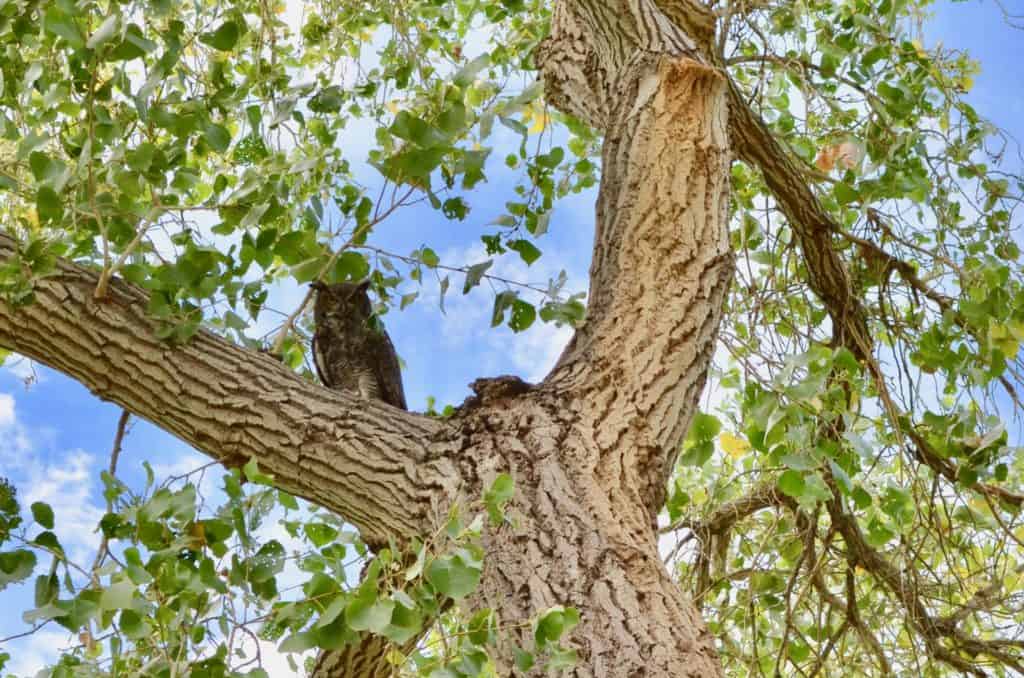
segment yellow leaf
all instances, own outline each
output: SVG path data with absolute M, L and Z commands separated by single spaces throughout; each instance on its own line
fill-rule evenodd
M 1012 359 L 1016 356 L 1020 346 L 1021 340 L 1020 329 L 1018 325 L 1017 327 L 1000 324 L 991 319 L 988 330 L 988 338 L 990 347 L 999 349 L 1007 359 Z
M 928 54 L 920 40 L 916 39 L 911 41 L 919 57 L 923 58 L 927 58 Z
M 397 113 L 398 109 L 398 101 L 393 100 L 386 103 L 386 106 L 391 113 Z
M 727 454 L 734 459 L 739 459 L 746 455 L 751 449 L 750 443 L 744 439 L 727 432 L 721 434 L 719 438 L 720 445 Z
M 535 134 L 545 130 L 549 122 L 549 117 L 544 107 L 535 102 L 524 109 L 522 119 L 523 123 L 529 126 L 528 133 Z

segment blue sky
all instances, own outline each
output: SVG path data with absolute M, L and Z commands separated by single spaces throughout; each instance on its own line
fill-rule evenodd
M 55 507 L 61 539 L 71 552 L 88 561 L 98 540 L 92 529 L 102 512 L 98 471 L 106 462 L 120 409 L 97 399 L 75 382 L 41 366 L 21 361 L 0 369 L 0 476 L 10 477 L 18 487 L 23 506 L 40 499 Z M 538 323 L 521 335 L 489 328 L 493 294 L 483 287 L 463 298 L 460 281 L 453 276 L 444 316 L 437 309 L 435 284 L 426 282 L 419 301 L 404 312 L 392 311 L 386 318 L 387 327 L 407 366 L 403 374 L 409 407 L 424 410 L 427 396 L 436 396 L 440 404 L 458 404 L 468 394 L 467 383 L 480 376 L 513 373 L 534 381 L 544 375 L 569 337 L 569 331 Z M 944 3 L 926 28 L 925 43 L 930 46 L 940 39 L 946 46 L 968 49 L 984 66 L 968 98 L 982 114 L 1019 139 L 1024 139 L 1024 77 L 1020 73 L 1020 47 L 1024 42 L 1024 32 L 1007 28 L 994 2 Z M 473 264 L 486 259 L 478 239 L 484 225 L 501 214 L 505 200 L 514 199 L 510 187 L 516 176 L 499 168 L 504 152 L 492 155 L 489 184 L 470 196 L 473 211 L 466 222 L 450 222 L 429 209 L 416 208 L 400 212 L 376 230 L 374 243 L 404 254 L 423 244 L 431 245 L 449 265 Z M 498 261 L 491 272 L 514 279 L 544 284 L 564 268 L 569 274 L 569 290 L 584 289 L 592 239 L 593 193 L 562 200 L 540 245 L 545 255 L 530 268 L 511 256 Z M 149 424 L 137 421 L 127 440 L 120 466 L 126 481 L 137 486 L 142 482 L 141 462 L 148 459 L 160 473 L 183 472 L 208 460 Z M 19 675 L 33 669 L 69 640 L 64 633 L 48 630 L 4 648 L 16 657 L 10 668 Z M 19 613 L 31 606 L 31 588 L 23 585 L 0 592 L 0 600 L 8 614 L 0 615 L 0 637 L 25 630 Z M 1003 0 L 1009 12 L 1024 14 L 1024 0 Z M 277 296 L 283 307 L 299 293 L 288 289 Z M 402 290 L 413 291 L 411 281 Z

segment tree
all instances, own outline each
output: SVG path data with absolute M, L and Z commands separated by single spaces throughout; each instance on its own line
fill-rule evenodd
M 61 598 L 56 573 L 68 560 L 48 531 L 4 557 L 4 581 L 30 576 L 38 549 L 55 556 L 51 572 L 38 577 L 36 619 L 110 632 L 108 650 L 87 634 L 82 651 L 118 656 L 124 642 L 149 661 L 142 670 L 216 672 L 229 658 L 202 654 L 210 595 L 236 586 L 271 608 L 265 633 L 290 633 L 283 649 L 323 648 L 314 675 L 386 675 L 410 653 L 426 673 L 447 661 L 449 676 L 527 670 L 534 656 L 583 676 L 854 672 L 974 673 L 1022 671 L 1019 629 L 1003 627 L 1016 608 L 1020 463 L 996 407 L 1016 398 L 1019 341 L 1024 336 L 1014 215 L 1022 185 L 984 145 L 999 135 L 962 99 L 976 67 L 968 58 L 909 38 L 925 0 L 703 5 L 695 0 L 436 2 L 310 4 L 297 36 L 288 35 L 284 4 L 238 0 L 228 5 L 48 3 L 3 8 L 3 122 L 0 344 L 74 377 L 100 396 L 160 426 L 252 481 L 302 498 L 352 523 L 376 556 L 359 587 L 346 592 L 318 571 L 304 589 L 304 607 L 277 602 L 278 550 L 245 543 L 245 499 L 236 472 L 228 481 L 229 506 L 215 518 L 198 519 L 189 487 L 131 497 L 109 472 L 104 537 L 133 544 L 117 568 L 96 567 L 71 598 Z M 493 320 L 522 332 L 537 320 L 573 324 L 576 333 L 551 373 L 537 385 L 504 376 L 474 382 L 475 397 L 441 417 L 412 413 L 323 389 L 302 375 L 307 299 L 290 311 L 261 354 L 243 332 L 261 313 L 273 282 L 371 278 L 384 306 L 413 302 L 397 288 L 436 271 L 442 300 L 454 275 L 467 292 L 487 278 L 497 283 Z M 442 262 L 429 246 L 396 255 L 374 244 L 375 228 L 413 199 L 462 221 L 485 171 L 495 121 L 522 139 L 507 163 L 525 169 L 519 196 L 483 239 L 489 253 L 535 261 L 556 200 L 600 180 L 586 311 L 559 279 L 541 292 L 489 275 L 490 263 Z M 343 127 L 360 119 L 376 124 L 369 160 L 387 189 L 371 196 L 352 178 Z M 146 598 L 189 633 L 160 654 L 138 612 Z M 434 620 L 457 625 L 458 653 L 413 653 Z M 338 530 L 315 521 L 304 528 L 321 566 L 337 557 Z M 720 416 L 697 410 L 717 345 L 729 356 L 715 372 Z M 379 63 L 350 75 L 340 70 L 376 39 Z M 529 149 L 530 124 L 541 128 L 559 122 L 558 142 Z M 240 538 L 244 555 L 218 576 L 229 535 Z M 459 517 L 480 498 L 490 522 L 466 527 Z M 658 548 L 662 533 L 681 535 L 667 571 Z M 518 90 L 507 83 L 536 67 L 541 81 Z M 35 523 L 52 528 L 47 506 L 32 506 Z M 257 496 L 288 505 L 294 500 L 267 489 Z

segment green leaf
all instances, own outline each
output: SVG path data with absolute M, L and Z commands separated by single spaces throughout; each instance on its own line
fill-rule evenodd
M 890 529 L 878 520 L 872 520 L 869 524 L 866 539 L 869 545 L 875 548 L 881 548 L 895 537 L 896 533 Z
M 100 600 L 100 607 L 103 611 L 118 609 L 128 609 L 132 608 L 133 598 L 135 590 L 135 585 L 130 581 L 125 580 L 115 583 L 103 590 Z
M 684 447 L 683 453 L 680 457 L 679 461 L 682 465 L 698 467 L 703 466 L 713 456 L 714 450 L 714 444 L 710 441 L 694 442 L 690 441 Z
M 586 308 L 579 299 L 571 299 L 566 302 L 548 302 L 540 311 L 540 317 L 545 322 L 553 322 L 557 325 L 566 324 L 573 327 L 578 326 L 584 320 L 586 313 Z
M 852 490 L 852 497 L 858 509 L 866 509 L 873 505 L 873 500 L 870 494 L 861 486 L 858 486 Z
M 386 629 L 390 623 L 395 607 L 395 602 L 389 598 L 379 599 L 375 588 L 362 587 L 359 592 L 345 608 L 345 619 L 350 628 L 356 631 L 369 631 L 373 633 L 380 633 Z
M 273 486 L 273 477 L 259 471 L 257 460 L 251 457 L 248 462 L 244 465 L 242 470 L 244 475 L 247 480 L 256 484 L 267 486 Z
M 697 412 L 694 416 L 687 436 L 689 440 L 696 442 L 712 441 L 716 438 L 721 430 L 721 422 L 714 416 L 701 412 Z
M 430 563 L 426 571 L 426 579 L 437 591 L 446 596 L 455 599 L 461 599 L 474 591 L 480 579 L 482 564 L 479 560 L 463 549 L 456 555 L 437 558 Z
M 445 148 L 429 148 L 423 149 L 408 145 L 406 148 L 389 159 L 384 166 L 388 169 L 387 176 L 397 181 L 406 182 L 416 180 L 418 184 L 429 184 L 429 176 L 440 164 L 445 154 Z
M 486 272 L 493 265 L 493 260 L 488 260 L 484 262 L 470 266 L 466 271 L 463 292 L 465 294 L 478 285 Z
M 497 476 L 491 486 L 484 494 L 483 500 L 492 524 L 497 525 L 501 524 L 504 518 L 503 511 L 504 505 L 514 496 L 514 482 L 512 478 L 509 474 L 503 473 Z
M 578 662 L 578 657 L 575 649 L 558 647 L 550 651 L 550 654 L 545 666 L 549 672 L 559 672 L 568 670 L 574 667 Z
M 129 24 L 126 30 L 124 39 L 108 51 L 106 58 L 111 61 L 127 61 L 143 57 L 157 48 L 157 44 L 144 37 L 141 28 L 134 24 Z
M 800 472 L 793 470 L 787 470 L 778 478 L 778 488 L 785 494 L 791 497 L 798 498 L 802 496 L 806 485 L 804 477 Z
M 835 462 L 829 459 L 829 466 L 836 483 L 845 494 L 850 494 L 853 490 L 852 480 L 845 470 Z
M 120 15 L 115 13 L 107 17 L 87 40 L 86 45 L 89 49 L 95 49 L 101 46 L 110 40 L 116 33 L 120 18 Z
M 309 102 L 309 106 L 310 110 L 316 113 L 337 113 L 341 108 L 345 101 L 345 93 L 339 86 L 329 86 L 318 92 Z
M 423 616 L 418 609 L 404 605 L 395 605 L 390 622 L 381 633 L 395 644 L 403 645 L 420 634 L 423 627 Z
M 324 523 L 315 522 L 306 524 L 304 528 L 306 535 L 313 544 L 318 548 L 322 547 L 334 541 L 338 535 L 338 530 Z
M 452 78 L 453 82 L 461 87 L 465 87 L 472 84 L 479 72 L 488 67 L 491 63 L 491 56 L 486 53 L 477 57 L 463 66 Z
M 518 646 L 513 649 L 514 655 L 514 661 L 518 670 L 524 673 L 528 672 L 535 665 L 535 659 L 533 654 L 524 650 Z
M 47 184 L 57 190 L 62 189 L 65 182 L 66 165 L 62 161 L 54 159 L 41 152 L 35 151 L 30 154 L 29 159 L 31 169 L 35 178 L 38 182 Z
M 844 206 L 857 201 L 860 197 L 859 193 L 853 188 L 847 184 L 842 182 L 838 182 L 834 185 L 833 192 L 839 204 Z
M 519 253 L 524 262 L 528 265 L 530 265 L 541 257 L 541 251 L 528 240 L 519 239 L 508 243 L 509 248 Z
M 12 551 L 0 552 L 0 592 L 11 583 L 17 583 L 30 577 L 37 563 L 36 555 L 31 551 L 23 549 Z
M 210 146 L 216 151 L 222 153 L 228 149 L 231 139 L 231 135 L 228 129 L 221 125 L 214 123 L 210 123 L 204 129 L 204 138 Z
M 335 621 L 344 611 L 350 600 L 345 595 L 337 595 L 331 602 L 319 617 L 314 627 L 318 628 L 326 626 Z
M 213 31 L 200 34 L 199 41 L 218 50 L 225 51 L 232 50 L 238 42 L 241 35 L 240 29 L 238 25 L 235 21 L 226 21 Z
M 556 168 L 563 160 L 565 155 L 564 150 L 560 147 L 554 147 L 548 154 L 542 155 L 538 155 L 536 158 L 537 163 L 542 166 L 551 169 Z
M 535 320 L 536 316 L 536 310 L 534 306 L 529 303 L 517 298 L 512 303 L 512 311 L 509 326 L 514 332 L 520 332 L 529 328 Z
M 419 250 L 414 256 L 425 265 L 431 268 L 434 268 L 438 266 L 440 262 L 438 255 L 432 249 L 424 247 Z
M 427 122 L 407 111 L 402 110 L 398 113 L 390 129 L 391 133 L 397 137 L 414 143 L 422 148 L 430 148 L 447 142 L 446 136 Z
M 511 291 L 503 291 L 495 296 L 494 304 L 492 312 L 491 326 L 496 327 L 500 325 L 504 322 L 506 311 L 510 308 L 517 297 L 516 293 Z
M 50 186 L 42 186 L 37 190 L 36 203 L 37 213 L 41 221 L 46 222 L 56 222 L 61 220 L 63 216 L 63 204 L 58 194 Z
M 442 213 L 449 219 L 454 219 L 460 221 L 464 220 L 469 212 L 469 208 L 465 201 L 460 197 L 452 198 L 445 201 L 442 206 Z
M 120 613 L 119 620 L 119 624 L 120 630 L 132 639 L 141 639 L 149 636 L 150 626 L 149 621 L 141 616 L 133 610 L 125 609 Z
M 538 648 L 543 648 L 549 644 L 556 643 L 567 633 L 579 623 L 580 617 L 578 611 L 573 608 L 565 608 L 561 606 L 557 606 L 548 610 L 538 617 L 534 624 L 534 638 Z
M 85 46 L 86 42 L 83 34 L 77 22 L 59 9 L 56 5 L 52 5 L 46 11 L 43 23 L 46 31 L 65 39 L 72 48 L 79 49 Z
M 44 528 L 50 530 L 54 529 L 54 514 L 52 509 L 48 504 L 41 502 L 35 502 L 30 506 L 34 520 Z
M 292 635 L 287 638 L 279 645 L 278 650 L 283 653 L 302 652 L 317 647 L 317 637 L 315 633 L 309 632 L 300 632 Z
M 48 575 L 41 575 L 36 578 L 34 589 L 34 603 L 37 608 L 43 607 L 55 600 L 59 593 L 59 580 L 55 573 Z

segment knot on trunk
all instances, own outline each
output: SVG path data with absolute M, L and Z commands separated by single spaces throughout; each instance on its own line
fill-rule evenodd
M 476 395 L 466 399 L 463 405 L 463 409 L 472 409 L 485 404 L 492 405 L 502 400 L 509 400 L 530 392 L 534 386 L 518 377 L 511 375 L 503 375 L 497 377 L 475 379 L 469 386 Z

